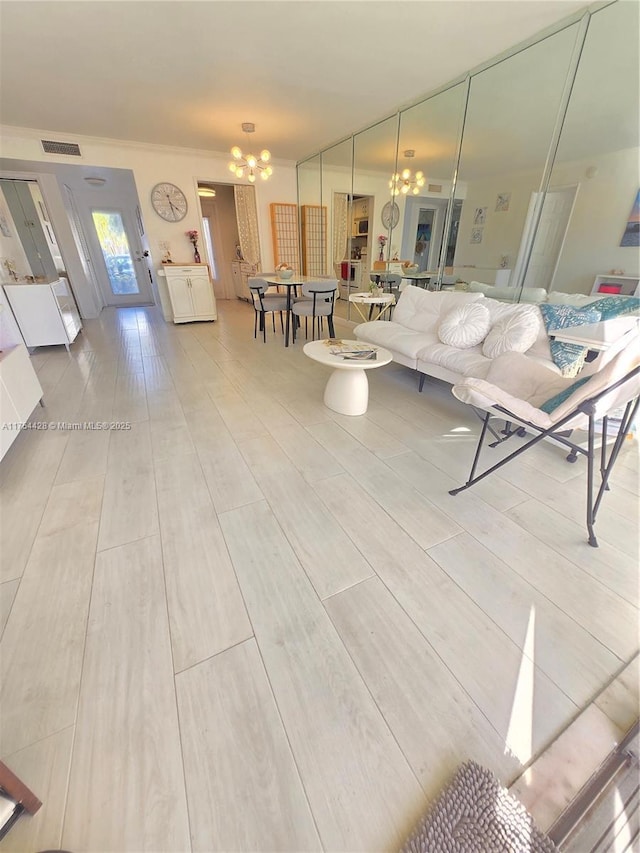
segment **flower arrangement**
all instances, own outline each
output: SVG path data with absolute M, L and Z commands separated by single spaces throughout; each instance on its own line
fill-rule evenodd
M 379 252 L 379 260 L 382 261 L 384 260 L 384 248 L 387 242 L 387 236 L 383 234 L 378 236 Z
M 199 233 L 196 229 L 185 231 L 186 235 L 190 241 L 193 245 L 194 255 L 194 259 L 195 263 L 200 263 L 201 261 L 197 245 L 197 242 L 199 237 Z

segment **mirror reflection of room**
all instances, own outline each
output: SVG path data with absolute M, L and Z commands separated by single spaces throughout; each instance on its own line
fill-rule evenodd
M 316 180 L 330 219 L 327 268 L 338 276 L 342 300 L 352 292 L 367 291 L 373 272 L 400 270 L 403 284 L 470 289 L 504 301 L 538 302 L 590 298 L 592 293 L 636 294 L 640 278 L 638 254 L 622 241 L 635 241 L 633 210 L 640 183 L 637 130 L 640 125 L 638 79 L 634 58 L 637 54 L 638 4 L 618 3 L 606 7 L 470 74 L 469 78 L 383 120 L 321 153 L 322 175 Z M 359 204 L 368 199 L 366 262 L 356 220 L 366 221 Z M 336 312 L 350 318 L 349 308 L 341 300 Z M 423 186 L 416 187 L 417 174 L 423 175 Z

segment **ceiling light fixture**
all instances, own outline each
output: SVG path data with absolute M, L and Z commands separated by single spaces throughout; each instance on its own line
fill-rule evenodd
M 102 186 L 106 183 L 106 179 L 102 177 L 94 176 L 90 176 L 88 177 L 84 177 L 84 181 L 93 186 L 97 187 Z
M 212 188 L 208 187 L 198 187 L 198 195 L 201 197 L 206 197 L 210 198 L 216 196 L 216 190 Z
M 271 156 L 270 152 L 265 149 L 261 151 L 259 157 L 252 154 L 244 155 L 238 146 L 235 146 L 230 150 L 234 160 L 229 163 L 229 170 L 235 174 L 237 178 L 242 178 L 246 176 L 250 183 L 255 183 L 258 174 L 262 180 L 267 180 L 273 172 L 273 170 L 270 164 Z M 242 129 L 247 135 L 247 143 L 249 139 L 248 135 L 255 132 L 255 124 L 250 122 L 246 122 L 242 124 Z
M 389 182 L 389 186 L 392 196 L 397 196 L 400 194 L 407 194 L 410 192 L 414 195 L 418 195 L 421 189 L 425 184 L 425 179 L 423 171 L 417 171 L 414 176 L 409 168 L 405 168 L 401 173 L 395 173 Z M 408 149 L 402 153 L 405 158 L 410 159 L 415 156 L 415 150 Z

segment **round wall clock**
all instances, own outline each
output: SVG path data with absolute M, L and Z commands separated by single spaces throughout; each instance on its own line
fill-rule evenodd
M 188 207 L 187 200 L 184 194 L 178 187 L 173 184 L 164 182 L 157 184 L 153 189 L 151 193 L 151 199 L 152 205 L 157 214 L 165 220 L 171 222 L 177 222 L 183 219 L 186 215 Z
M 381 215 L 381 218 L 384 228 L 391 229 L 396 227 L 399 221 L 400 213 L 398 205 L 394 202 L 387 202 L 383 207 Z

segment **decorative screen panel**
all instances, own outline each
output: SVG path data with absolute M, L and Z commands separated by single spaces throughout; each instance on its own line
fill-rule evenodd
M 282 263 L 286 263 L 296 270 L 300 271 L 300 261 L 297 204 L 273 203 L 270 206 L 274 261 L 276 266 Z
M 241 249 L 244 259 L 260 268 L 261 264 L 257 212 L 254 186 L 234 185 L 234 195 L 239 237 Z
M 327 206 L 313 205 L 302 205 L 302 229 L 303 273 L 310 276 L 326 274 L 327 224 Z

